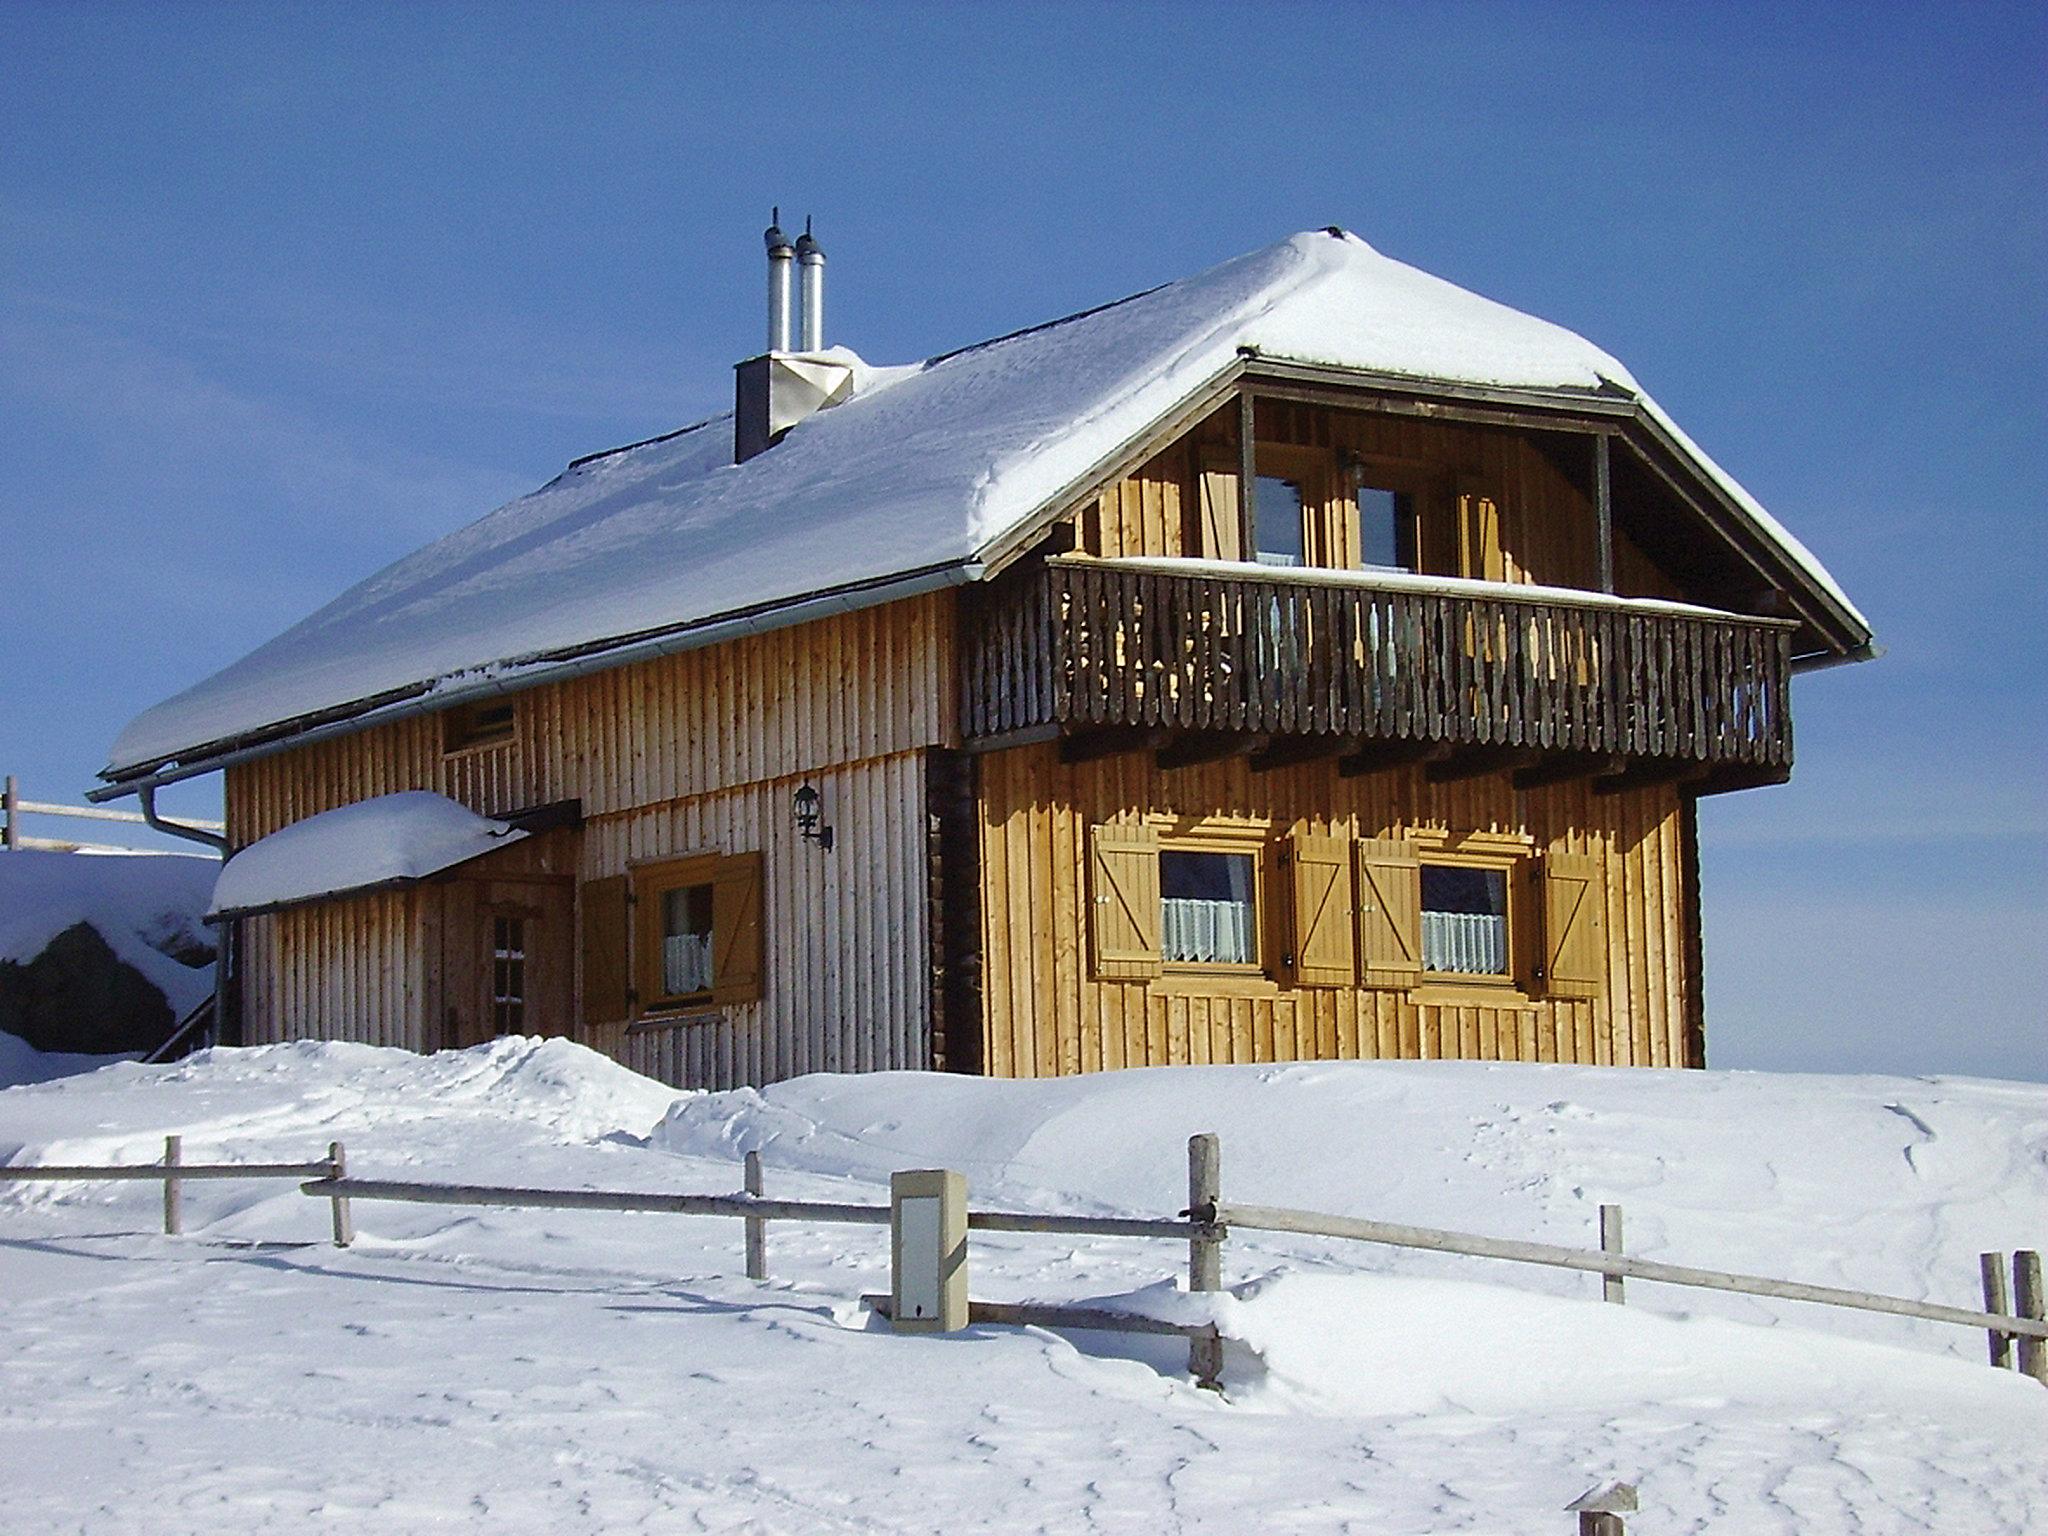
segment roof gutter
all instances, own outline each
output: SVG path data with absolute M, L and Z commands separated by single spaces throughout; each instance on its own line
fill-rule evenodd
M 521 660 L 513 671 L 441 687 L 427 685 L 401 699 L 295 732 L 287 725 L 278 736 L 239 747 L 228 746 L 204 756 L 110 783 L 86 793 L 94 804 L 138 793 L 147 816 L 156 788 L 390 722 L 440 710 L 468 700 L 523 691 L 543 683 L 559 682 L 637 662 L 695 649 L 961 585 L 980 579 L 985 570 L 982 560 L 969 558 L 924 567 L 899 575 L 677 627 Z M 165 822 L 160 829 L 182 837 L 197 831 Z
M 1843 652 L 1823 652 L 1794 658 L 1790 665 L 1793 674 L 1798 675 L 1825 670 L 1840 666 L 1879 659 L 1886 653 L 1885 647 L 1874 642 L 1868 642 Z

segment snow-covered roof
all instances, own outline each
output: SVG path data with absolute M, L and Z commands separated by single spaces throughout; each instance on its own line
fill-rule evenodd
M 216 919 L 421 880 L 526 838 L 528 832 L 479 815 L 452 800 L 428 791 L 409 791 L 369 799 L 316 814 L 262 838 L 236 853 L 220 870 L 208 916 Z
M 1855 610 L 1817 561 L 1657 410 L 1618 361 L 1580 336 L 1386 257 L 1352 234 L 1309 232 L 1113 305 L 904 368 L 873 369 L 857 361 L 853 397 L 798 424 L 776 448 L 735 466 L 729 414 L 632 447 L 578 461 L 549 484 L 392 565 L 223 671 L 138 716 L 118 737 L 103 776 L 131 777 L 175 759 L 195 762 L 290 723 L 347 714 L 377 702 L 539 675 L 561 658 L 639 637 L 884 582 L 909 572 L 950 569 L 959 580 L 978 574 L 972 563 L 1089 472 L 1184 406 L 1245 353 L 1464 386 L 1621 392 L 1636 398 L 1787 558 L 1853 616 Z

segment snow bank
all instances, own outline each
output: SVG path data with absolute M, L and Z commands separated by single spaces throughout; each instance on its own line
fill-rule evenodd
M 1577 335 L 1381 255 L 1356 236 L 1310 232 L 1113 305 L 902 369 L 864 370 L 854 398 L 803 421 L 774 450 L 734 466 L 729 415 L 575 465 L 548 485 L 389 567 L 224 671 L 136 718 L 118 738 L 107 773 L 153 763 L 316 711 L 429 684 L 534 674 L 550 655 L 929 567 L 968 562 L 1104 458 L 1140 437 L 1249 348 L 1267 356 L 1465 384 L 1642 392 L 1618 361 Z M 1817 561 L 1701 453 L 1700 466 L 1738 499 L 1770 539 L 1847 605 Z
M 238 851 L 220 870 L 209 914 L 217 917 L 426 877 L 527 837 L 525 831 L 480 815 L 450 799 L 428 791 L 407 791 L 356 802 L 304 818 Z
M 875 1229 L 769 1224 L 770 1284 L 740 1280 L 740 1230 L 729 1220 L 358 1203 L 355 1249 L 325 1247 L 326 1206 L 282 1184 L 189 1187 L 185 1240 L 157 1238 L 154 1185 L 0 1186 L 0 1370 L 34 1411 L 0 1409 L 10 1515 L 26 1529 L 261 1531 L 275 1529 L 933 1531 L 1564 1530 L 1563 1505 L 1596 1482 L 1639 1482 L 1644 1530 L 1835 1536 L 1951 1526 L 2021 1536 L 2048 1523 L 2048 1392 L 1982 1364 L 1982 1336 L 1794 1306 L 1695 1316 L 1740 1301 L 1630 1283 L 1628 1308 L 1602 1303 L 1593 1277 L 1235 1232 L 1218 1302 L 1180 1293 L 1175 1244 L 977 1233 L 970 1258 L 975 1296 L 1089 1301 L 1179 1317 L 1212 1308 L 1229 1334 L 1223 1399 L 1190 1388 L 1178 1340 L 982 1327 L 954 1340 L 891 1336 L 851 1300 L 887 1284 L 887 1238 Z M 743 1149 L 763 1149 L 771 1194 L 878 1201 L 893 1168 L 960 1166 L 978 1204 L 1162 1212 L 1184 1201 L 1186 1134 L 1221 1131 L 1226 1195 L 1585 1243 L 1600 1199 L 1625 1201 L 1633 1249 L 1969 1301 L 1978 1247 L 2020 1247 L 2048 1227 L 2048 1087 L 1984 1082 L 1437 1064 L 1352 1064 L 1127 1072 L 1039 1084 L 921 1075 L 802 1079 L 759 1092 L 677 1095 L 569 1042 L 512 1039 L 433 1057 L 334 1043 L 229 1050 L 0 1092 L 0 1156 L 9 1161 L 146 1159 L 182 1131 L 188 1157 L 304 1158 L 343 1138 L 358 1173 L 571 1187 L 733 1190 Z M 1892 1342 L 1842 1337 L 1869 1321 Z
M 157 854 L 92 854 L 15 850 L 0 854 L 0 960 L 28 964 L 60 933 L 83 921 L 95 929 L 118 957 L 163 993 L 174 1014 L 181 1017 L 212 991 L 212 964 L 189 966 L 173 956 L 212 951 L 213 937 L 200 920 L 220 864 L 205 855 Z
M 110 1064 L 131 1059 L 124 1055 L 99 1055 L 65 1052 L 47 1052 L 39 1050 L 12 1034 L 0 1032 L 0 1088 L 45 1082 L 58 1078 L 91 1072 Z

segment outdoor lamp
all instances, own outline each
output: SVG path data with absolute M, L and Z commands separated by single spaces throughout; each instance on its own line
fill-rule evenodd
M 817 843 L 823 850 L 830 851 L 834 844 L 834 830 L 829 826 L 822 825 L 821 795 L 808 781 L 795 791 L 792 804 L 795 827 L 802 839 Z

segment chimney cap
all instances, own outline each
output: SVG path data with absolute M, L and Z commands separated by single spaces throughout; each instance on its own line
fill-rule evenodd
M 770 225 L 764 233 L 764 240 L 768 251 L 772 255 L 792 249 L 789 239 L 781 229 L 779 223 L 779 205 L 772 209 Z
M 811 218 L 807 216 L 804 232 L 798 237 L 795 247 L 799 259 L 814 255 L 822 260 L 825 253 L 813 234 L 811 227 Z

